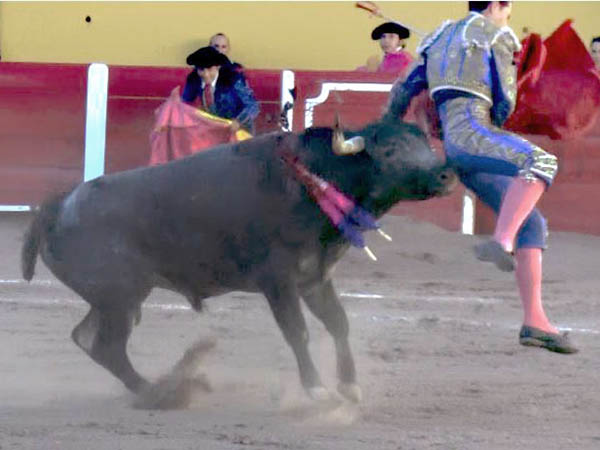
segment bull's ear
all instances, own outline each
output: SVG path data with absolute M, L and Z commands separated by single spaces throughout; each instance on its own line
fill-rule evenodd
M 365 139 L 361 136 L 357 136 L 346 140 L 340 123 L 339 114 L 336 112 L 332 138 L 332 150 L 337 155 L 348 155 L 355 154 L 365 149 Z
M 336 130 L 340 130 L 342 129 L 340 117 L 338 111 L 335 112 L 334 120 L 334 124 L 333 129 Z

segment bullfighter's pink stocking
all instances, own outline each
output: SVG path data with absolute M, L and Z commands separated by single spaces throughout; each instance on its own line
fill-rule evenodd
M 544 191 L 545 187 L 545 183 L 540 178 L 533 181 L 518 177 L 515 177 L 508 188 L 501 205 L 494 234 L 494 240 L 500 243 L 507 252 L 512 252 L 514 239 L 524 221 L 533 209 Z
M 538 248 L 520 248 L 515 251 L 516 269 L 516 277 L 524 313 L 524 325 L 531 326 L 543 330 L 547 332 L 558 333 L 557 329 L 551 325 L 543 309 L 541 293 L 542 275 L 542 251 Z

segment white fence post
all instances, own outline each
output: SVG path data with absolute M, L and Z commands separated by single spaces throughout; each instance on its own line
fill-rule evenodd
M 469 235 L 474 235 L 475 220 L 476 198 L 474 194 L 470 191 L 466 189 L 463 199 L 463 206 L 462 217 L 461 230 L 462 234 Z
M 104 174 L 105 158 L 106 126 L 108 87 L 108 68 L 106 64 L 94 63 L 89 66 L 88 72 L 85 139 L 84 164 L 84 182 L 98 177 Z
M 285 111 L 286 119 L 288 124 L 287 128 L 282 127 L 283 130 L 291 132 L 293 128 L 293 107 L 295 100 L 292 94 L 292 92 L 295 87 L 295 73 L 290 70 L 283 70 L 281 78 L 281 111 Z M 287 104 L 291 105 L 285 110 Z

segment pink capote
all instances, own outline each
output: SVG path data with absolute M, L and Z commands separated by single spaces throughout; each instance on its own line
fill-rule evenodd
M 150 136 L 151 150 L 149 165 L 157 165 L 188 156 L 216 145 L 240 140 L 236 133 L 232 133 L 228 128 L 231 121 L 219 118 L 200 111 L 196 108 L 185 103 L 181 100 L 179 87 L 175 87 L 169 97 L 155 112 L 156 119 L 155 124 Z

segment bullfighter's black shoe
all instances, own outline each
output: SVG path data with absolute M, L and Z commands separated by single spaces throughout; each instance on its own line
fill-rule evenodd
M 548 350 L 554 352 L 566 354 L 577 353 L 579 350 L 571 342 L 566 333 L 550 333 L 534 327 L 523 325 L 519 333 L 519 341 L 521 345 L 528 346 L 533 346 L 547 349 Z
M 509 252 L 505 251 L 503 247 L 496 241 L 492 240 L 489 240 L 473 246 L 476 257 L 481 261 L 488 262 L 493 262 L 501 271 L 508 272 L 514 271 L 515 265 L 513 257 Z

